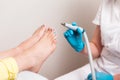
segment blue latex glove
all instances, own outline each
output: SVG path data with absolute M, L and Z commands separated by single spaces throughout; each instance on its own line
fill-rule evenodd
M 101 72 L 97 72 L 95 73 L 96 75 L 96 80 L 113 80 L 113 76 L 110 74 L 105 73 Z M 92 80 L 92 74 L 90 73 L 87 78 L 87 80 Z
M 67 30 L 64 34 L 64 35 L 66 39 L 72 47 L 73 48 L 78 52 L 82 51 L 84 47 L 84 43 L 82 39 L 82 32 L 79 28 L 75 31 L 74 31 L 70 29 Z M 76 23 L 72 23 L 73 27 L 74 26 L 78 25 Z

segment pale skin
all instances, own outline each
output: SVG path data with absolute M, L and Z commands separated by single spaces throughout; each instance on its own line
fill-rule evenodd
M 91 50 L 92 52 L 93 58 L 98 58 L 100 55 L 101 51 L 103 47 L 101 43 L 101 35 L 100 26 L 98 24 L 94 32 L 94 34 L 90 43 Z M 87 55 L 87 48 L 85 47 L 81 53 Z
M 56 35 L 54 34 L 54 30 L 49 27 L 48 28 L 43 25 L 42 27 L 38 28 L 30 38 L 23 42 L 21 44 L 14 48 L 7 51 L 1 52 L 0 53 L 0 59 L 8 57 L 13 57 L 15 59 L 17 63 L 19 68 L 19 72 L 25 70 L 29 70 L 34 72 L 38 72 L 39 71 L 41 66 L 44 62 L 54 51 L 56 47 Z
M 94 32 L 94 34 L 90 43 L 91 50 L 92 52 L 93 58 L 97 58 L 100 57 L 100 56 L 103 46 L 101 43 L 101 33 L 100 26 L 98 24 Z M 118 75 L 114 75 L 114 80 L 120 80 L 120 74 L 116 74 Z M 87 48 L 85 47 L 81 53 L 85 55 L 87 55 Z
M 42 29 L 42 27 L 39 27 L 34 33 L 31 37 L 24 41 L 19 45 L 16 47 L 9 50 L 8 50 L 1 52 L 0 53 L 0 57 L 1 59 L 6 57 L 18 55 L 18 54 L 27 49 L 34 45 L 42 36 L 41 33 L 42 35 L 45 30 L 45 28 Z

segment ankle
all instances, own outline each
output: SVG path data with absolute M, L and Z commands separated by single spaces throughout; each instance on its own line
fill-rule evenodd
M 16 55 L 18 55 L 22 53 L 23 53 L 23 49 L 19 46 L 18 45 L 15 49 L 14 47 L 15 54 L 16 52 Z
M 35 59 L 30 56 L 26 54 L 21 54 L 13 57 L 16 61 L 18 65 L 19 69 L 19 71 L 28 70 L 30 68 L 35 66 L 36 65 L 35 60 Z

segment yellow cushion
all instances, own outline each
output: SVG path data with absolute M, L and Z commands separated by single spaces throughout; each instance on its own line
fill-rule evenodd
M 15 80 L 16 77 L 18 72 L 18 66 L 16 62 L 13 58 L 9 57 L 11 58 L 7 58 L 0 60 L 0 80 Z

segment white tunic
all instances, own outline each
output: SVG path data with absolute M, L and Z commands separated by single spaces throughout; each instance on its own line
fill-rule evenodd
M 119 73 L 120 75 L 120 0 L 102 0 L 102 2 L 100 6 L 97 14 L 96 17 L 93 22 L 94 23 L 97 25 L 100 25 L 101 33 L 101 39 L 102 37 L 101 41 L 103 46 L 104 46 L 101 53 L 101 57 L 97 58 L 99 59 L 94 60 L 94 66 L 96 71 L 104 72 L 109 73 L 113 75 L 117 74 Z M 90 72 L 91 74 L 90 64 L 88 64 L 84 66 L 83 67 L 73 71 L 60 77 L 54 80 L 86 80 L 87 77 Z
M 120 0 L 102 0 L 101 6 L 100 6 L 96 17 L 94 21 L 92 22 L 96 24 L 96 25 L 100 25 L 101 33 L 101 37 L 102 45 L 104 46 L 101 54 L 101 58 L 100 58 L 95 61 L 96 69 L 101 71 L 102 69 L 102 71 L 110 73 L 114 75 L 115 74 L 120 73 Z

